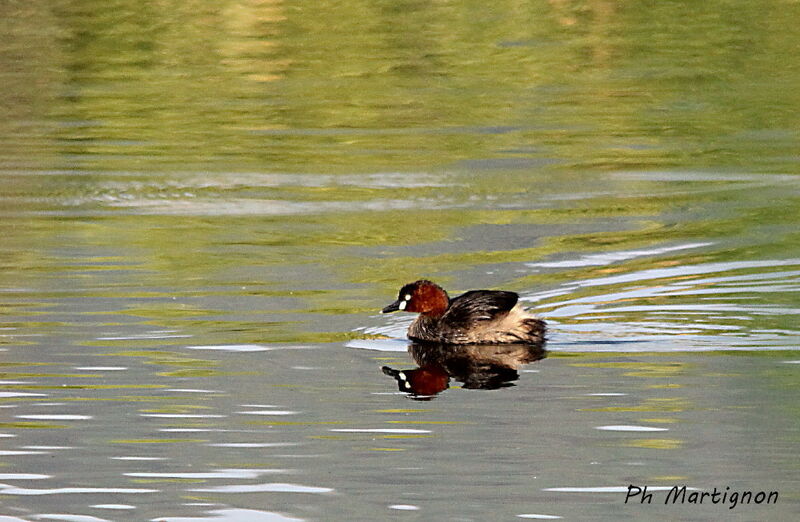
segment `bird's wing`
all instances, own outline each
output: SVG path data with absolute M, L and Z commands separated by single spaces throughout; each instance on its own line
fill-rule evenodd
M 509 312 L 518 303 L 518 294 L 508 291 L 474 290 L 465 293 L 453 299 L 441 320 L 452 327 L 467 326 L 476 321 L 492 321 Z

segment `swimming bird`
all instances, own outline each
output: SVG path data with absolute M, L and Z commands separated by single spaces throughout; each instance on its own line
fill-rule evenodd
M 422 279 L 401 287 L 396 301 L 382 309 L 382 314 L 397 311 L 415 312 L 420 314 L 408 328 L 408 337 L 413 340 L 452 344 L 544 343 L 546 326 L 544 321 L 524 310 L 518 302 L 518 294 L 508 291 L 484 290 L 471 290 L 451 300 L 443 288 L 431 281 Z

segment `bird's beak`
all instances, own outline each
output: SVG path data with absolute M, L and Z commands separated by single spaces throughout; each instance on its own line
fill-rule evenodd
M 393 303 L 383 308 L 380 312 L 384 314 L 394 312 L 399 310 L 400 300 L 398 300 Z

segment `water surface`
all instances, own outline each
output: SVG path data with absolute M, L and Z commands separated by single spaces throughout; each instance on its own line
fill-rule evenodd
M 62 0 L 0 6 L 0 415 L 0 513 L 8 520 L 424 520 L 589 519 L 793 519 L 800 513 L 798 374 L 800 359 L 800 205 L 797 42 L 798 6 L 793 2 L 631 5 L 611 1 L 456 4 L 441 2 L 313 3 L 266 1 L 167 4 Z M 515 377 L 488 382 L 454 377 L 427 401 L 407 395 L 381 367 L 410 371 L 418 366 L 403 337 L 410 315 L 378 315 L 402 285 L 421 277 L 432 278 L 454 293 L 475 288 L 511 289 L 550 324 L 546 358 L 514 367 Z M 780 491 L 775 505 L 663 505 L 664 491 L 676 484 L 704 490 Z M 650 506 L 623 502 L 628 484 L 648 485 L 657 496 Z

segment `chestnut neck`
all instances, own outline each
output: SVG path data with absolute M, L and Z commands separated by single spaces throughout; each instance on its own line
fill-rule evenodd
M 446 292 L 442 288 L 434 284 L 430 283 L 419 286 L 414 296 L 414 309 L 423 315 L 430 317 L 438 317 L 444 314 L 449 305 L 449 298 Z

